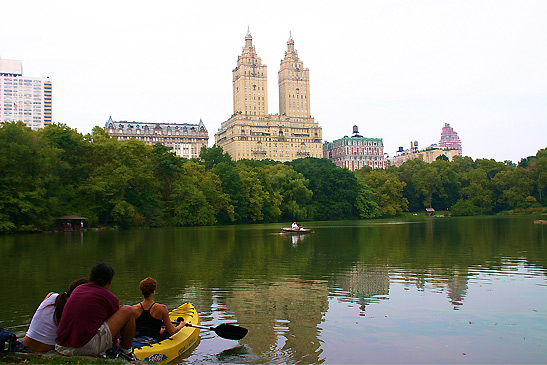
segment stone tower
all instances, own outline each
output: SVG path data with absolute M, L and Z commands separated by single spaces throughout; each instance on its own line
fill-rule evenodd
M 262 64 L 261 59 L 257 54 L 252 43 L 252 37 L 248 29 L 245 39 L 245 45 L 243 48 L 242 55 L 238 57 L 236 68 L 232 70 L 233 76 L 233 96 L 234 114 L 240 113 L 246 115 L 268 115 L 267 82 L 267 66 Z
M 281 62 L 280 69 L 278 73 L 279 93 L 279 111 L 280 115 L 303 118 L 308 118 L 311 116 L 310 107 L 309 69 L 305 69 L 302 62 L 299 58 L 297 52 L 294 47 L 294 41 L 290 33 L 287 43 L 287 50 L 284 58 Z
M 233 160 L 248 159 L 270 159 L 283 162 L 306 157 L 322 158 L 322 129 L 310 114 L 309 97 L 309 72 L 304 68 L 294 48 L 294 42 L 291 35 L 288 41 L 285 57 L 281 62 L 279 73 L 280 114 L 268 114 L 267 69 L 258 56 L 252 43 L 252 37 L 248 29 L 242 54 L 238 56 L 237 65 L 233 71 L 233 113 L 221 126 L 215 136 L 215 144 L 229 154 Z

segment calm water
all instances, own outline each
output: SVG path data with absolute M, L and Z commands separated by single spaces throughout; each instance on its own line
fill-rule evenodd
M 112 265 L 116 273 L 111 289 L 124 305 L 140 301 L 139 281 L 148 275 L 158 279 L 157 300 L 173 308 L 186 301 L 194 302 L 204 324 L 236 323 L 249 329 L 249 334 L 239 343 L 202 332 L 200 345 L 181 362 L 190 363 L 502 363 L 547 363 L 547 225 L 535 225 L 530 217 L 482 218 L 449 218 L 307 223 L 316 230 L 314 234 L 297 236 L 279 234 L 280 224 L 218 227 L 0 236 L 0 291 L 3 304 L 0 308 L 0 325 L 23 337 L 37 305 L 49 291 L 63 291 L 72 279 L 88 275 L 93 264 L 104 261 Z

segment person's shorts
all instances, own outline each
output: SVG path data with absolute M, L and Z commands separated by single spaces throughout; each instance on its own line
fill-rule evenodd
M 112 335 L 110 329 L 105 321 L 98 330 L 94 337 L 85 345 L 83 347 L 77 348 L 67 347 L 56 344 L 54 349 L 59 353 L 66 356 L 82 356 L 89 355 L 94 356 L 104 352 L 109 349 L 113 346 L 112 339 Z

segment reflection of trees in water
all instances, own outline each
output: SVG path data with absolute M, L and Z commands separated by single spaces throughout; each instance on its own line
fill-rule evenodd
M 502 270 L 508 266 L 507 259 L 518 258 L 526 266 L 539 268 L 537 275 L 544 275 L 547 261 L 544 225 L 533 225 L 533 219 L 524 217 L 475 217 L 463 218 L 420 219 L 413 221 L 393 221 L 329 222 L 327 228 L 317 224 L 315 234 L 306 236 L 295 248 L 291 239 L 277 234 L 279 226 L 265 225 L 119 231 L 111 232 L 85 232 L 83 245 L 67 244 L 64 234 L 0 236 L 0 255 L 3 259 L 2 275 L 11 279 L 0 285 L 0 291 L 11 293 L 10 305 L 0 310 L 0 321 L 5 319 L 16 325 L 28 324 L 37 305 L 48 291 L 62 291 L 72 279 L 88 275 L 92 265 L 105 260 L 117 271 L 111 288 L 123 304 L 132 304 L 142 299 L 137 285 L 146 275 L 158 279 L 158 300 L 172 307 L 184 300 L 191 300 L 205 317 L 212 316 L 214 306 L 223 306 L 220 310 L 228 319 L 248 323 L 260 332 L 260 337 L 246 339 L 250 348 L 269 351 L 276 346 L 286 348 L 294 343 L 309 343 L 309 348 L 301 344 L 298 351 L 299 356 L 307 352 L 319 355 L 318 326 L 326 310 L 330 286 L 334 295 L 359 303 L 363 308 L 370 303 L 388 297 L 390 281 L 446 294 L 455 308 L 462 305 L 468 294 L 468 280 L 476 274 L 475 268 Z

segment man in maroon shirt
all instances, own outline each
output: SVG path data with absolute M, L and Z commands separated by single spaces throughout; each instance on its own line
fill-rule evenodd
M 129 360 L 135 360 L 131 347 L 135 331 L 135 322 L 132 307 L 127 305 L 120 308 L 118 298 L 109 290 L 114 274 L 114 270 L 104 262 L 94 266 L 91 271 L 89 283 L 80 285 L 73 291 L 64 308 L 57 330 L 56 351 L 64 355 L 96 355 L 111 348 L 121 332 L 122 356 Z

